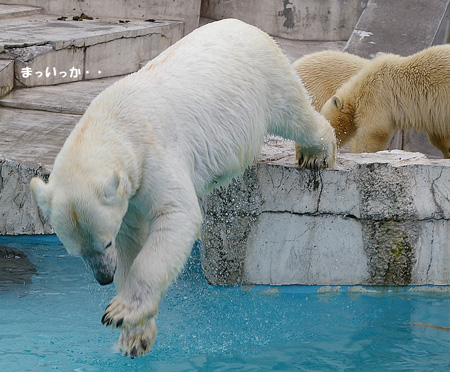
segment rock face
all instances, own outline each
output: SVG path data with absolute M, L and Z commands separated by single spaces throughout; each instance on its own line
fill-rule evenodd
M 218 190 L 207 199 L 205 211 L 204 244 L 202 252 L 203 267 L 208 280 L 215 284 L 242 284 L 369 285 L 450 284 L 450 250 L 447 243 L 449 239 L 450 195 L 450 163 L 443 160 L 430 160 L 418 153 L 393 151 L 373 154 L 340 154 L 335 168 L 317 172 L 300 169 L 294 166 L 292 156 L 279 160 L 262 159 L 226 190 Z

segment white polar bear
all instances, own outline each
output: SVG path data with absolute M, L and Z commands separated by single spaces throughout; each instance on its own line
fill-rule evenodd
M 156 336 L 155 316 L 164 293 L 185 264 L 202 223 L 202 216 L 197 197 L 220 185 L 224 185 L 247 168 L 258 154 L 266 131 L 297 141 L 301 145 L 303 164 L 311 169 L 334 164 L 336 148 L 334 133 L 329 123 L 312 108 L 302 84 L 288 60 L 270 37 L 258 29 L 237 20 L 223 20 L 199 28 L 169 48 L 139 71 L 115 83 L 95 98 L 66 141 L 56 159 L 48 184 L 37 178 L 31 180 L 31 189 L 39 205 L 50 217 L 53 227 L 69 253 L 81 256 L 101 284 L 109 284 L 114 279 L 118 295 L 108 305 L 102 320 L 105 325 L 122 328 L 119 344 L 124 354 L 134 357 L 148 352 Z

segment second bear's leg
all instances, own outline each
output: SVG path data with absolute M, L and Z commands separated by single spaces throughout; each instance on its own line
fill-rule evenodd
M 428 134 L 428 138 L 431 144 L 438 149 L 443 153 L 444 159 L 449 159 L 450 157 L 450 138 L 447 138 L 436 135 L 430 134 Z
M 361 119 L 361 123 L 364 123 L 364 126 L 359 126 L 356 132 L 355 136 L 350 142 L 350 151 L 356 153 L 361 153 L 365 152 L 370 153 L 379 151 L 386 150 L 393 133 L 392 129 L 387 125 L 380 124 L 380 121 L 372 123 L 368 120 Z

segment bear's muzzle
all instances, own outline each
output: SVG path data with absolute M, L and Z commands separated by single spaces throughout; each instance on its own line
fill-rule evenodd
M 108 249 L 104 252 L 91 255 L 87 256 L 83 256 L 83 259 L 86 265 L 86 266 L 90 268 L 99 284 L 103 285 L 107 285 L 113 283 L 116 266 L 116 255 Z

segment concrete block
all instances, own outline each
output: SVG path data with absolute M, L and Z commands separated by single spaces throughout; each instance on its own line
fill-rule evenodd
M 0 60 L 0 98 L 6 96 L 14 87 L 14 60 Z
M 201 16 L 212 19 L 237 18 L 254 25 L 274 36 L 290 39 L 301 40 L 327 41 L 336 40 L 347 40 L 351 34 L 354 27 L 362 11 L 365 1 L 355 0 L 346 1 L 332 0 L 319 1 L 311 0 L 274 1 L 270 0 L 248 0 L 244 1 L 234 0 L 226 1 L 214 0 L 202 1 Z
M 240 179 L 234 181 L 229 188 L 215 191 L 206 201 L 204 239 L 202 257 L 205 274 L 210 282 L 216 284 L 262 284 L 343 285 L 399 285 L 450 284 L 450 271 L 448 267 L 450 252 L 448 245 L 450 221 L 450 189 L 446 181 L 450 176 L 450 163 L 443 160 L 430 160 L 421 154 L 393 151 L 373 154 L 340 154 L 335 168 L 316 172 L 299 169 L 284 159 L 278 159 L 274 162 L 261 160 Z
M 320 285 L 334 283 L 349 284 L 366 282 L 368 275 L 367 260 L 360 223 L 355 219 L 331 215 L 315 216 L 290 213 L 281 213 L 263 212 L 258 218 L 254 225 L 248 242 L 244 265 L 243 282 L 255 284 L 297 284 Z

